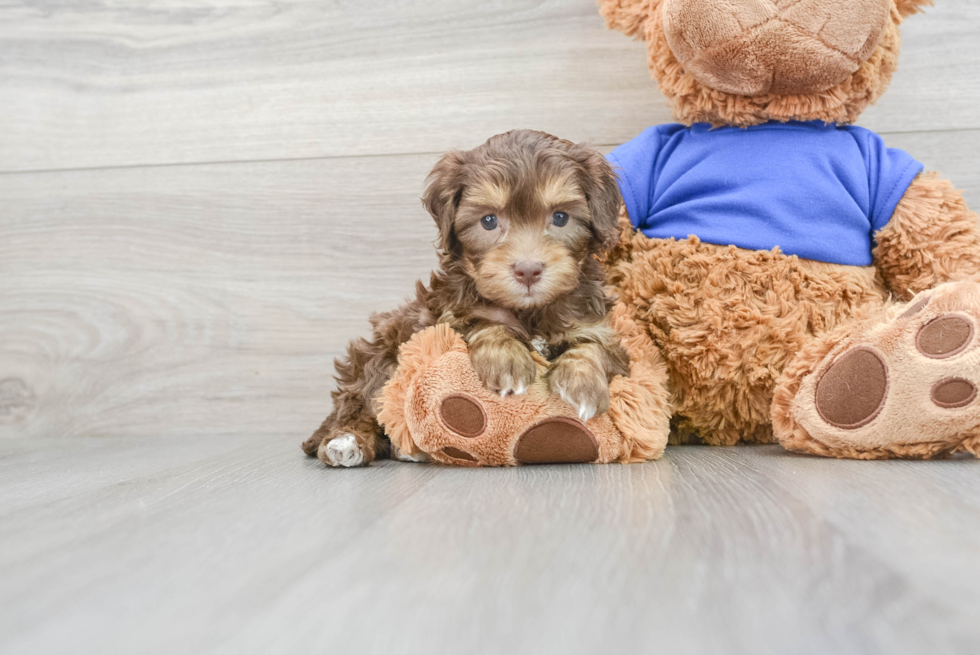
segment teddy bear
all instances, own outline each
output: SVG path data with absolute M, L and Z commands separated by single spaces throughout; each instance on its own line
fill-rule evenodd
M 630 377 L 613 381 L 609 415 L 583 424 L 540 384 L 525 397 L 498 399 L 483 391 L 468 365 L 465 343 L 446 330 L 429 329 L 404 346 L 399 372 L 385 389 L 381 419 L 397 453 L 462 465 L 511 465 L 520 463 L 639 461 L 659 457 L 666 443 L 778 443 L 790 450 L 823 456 L 861 459 L 941 457 L 957 451 L 980 455 L 980 281 L 980 226 L 958 190 L 903 151 L 887 148 L 879 135 L 853 125 L 863 110 L 882 96 L 897 66 L 901 23 L 931 0 L 597 0 L 608 26 L 646 42 L 651 75 L 669 102 L 676 124 L 653 126 L 610 153 L 623 197 L 620 242 L 605 256 L 610 282 L 618 299 L 612 314 L 632 360 Z
M 697 442 L 712 445 L 778 442 L 790 450 L 843 458 L 931 458 L 959 451 L 980 454 L 980 344 L 976 335 L 980 314 L 980 227 L 957 189 L 904 152 L 887 148 L 877 134 L 853 125 L 861 112 L 883 94 L 897 66 L 901 23 L 930 0 L 598 0 L 607 26 L 646 42 L 649 68 L 677 123 L 652 127 L 608 155 L 618 172 L 624 203 L 621 215 L 622 240 L 607 259 L 610 278 L 635 321 L 647 331 L 667 366 L 673 443 Z

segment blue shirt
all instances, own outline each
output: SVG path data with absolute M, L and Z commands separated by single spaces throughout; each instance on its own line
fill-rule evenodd
M 780 249 L 783 253 L 817 261 L 862 266 L 872 264 L 873 234 L 887 224 L 908 186 L 924 166 L 902 150 L 886 148 L 880 136 L 860 127 L 816 122 L 768 123 L 747 128 L 728 127 L 712 129 L 709 124 L 654 126 L 614 150 L 608 157 L 619 174 L 619 184 L 632 224 L 649 237 L 683 239 L 693 234 L 704 242 L 756 250 Z

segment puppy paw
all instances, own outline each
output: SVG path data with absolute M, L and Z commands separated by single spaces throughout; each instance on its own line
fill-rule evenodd
M 528 349 L 517 340 L 509 340 L 471 349 L 470 356 L 473 367 L 483 384 L 489 389 L 499 394 L 503 397 L 512 394 L 519 395 L 524 394 L 534 381 L 537 373 L 536 365 Z
M 332 439 L 322 442 L 318 451 L 318 458 L 326 464 L 333 467 L 356 467 L 367 463 L 362 449 L 355 434 L 343 433 Z
M 586 421 L 599 414 L 606 412 L 609 407 L 609 385 L 605 372 L 589 358 L 577 357 L 571 352 L 555 361 L 548 373 L 549 389 L 575 408 L 581 420 Z

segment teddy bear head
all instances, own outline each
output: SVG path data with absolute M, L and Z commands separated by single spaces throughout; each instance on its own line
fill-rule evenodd
M 610 27 L 647 42 L 649 68 L 661 91 L 668 97 L 676 120 L 684 123 L 707 122 L 716 125 L 748 126 L 774 120 L 822 120 L 826 122 L 851 123 L 884 92 L 896 67 L 900 43 L 898 24 L 932 0 L 599 0 L 600 11 Z

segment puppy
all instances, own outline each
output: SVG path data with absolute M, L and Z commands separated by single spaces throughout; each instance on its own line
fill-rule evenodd
M 432 273 L 428 288 L 418 281 L 414 299 L 395 310 L 371 316 L 372 338 L 352 341 L 346 357 L 336 361 L 338 389 L 332 393 L 334 410 L 302 448 L 331 466 L 355 467 L 385 456 L 398 457 L 377 421 L 380 392 L 397 365 L 398 348 L 416 332 L 437 323 L 447 323 L 466 340 L 473 367 L 486 387 L 503 395 L 524 393 L 535 379 L 536 369 L 529 349 L 535 348 L 552 362 L 546 376 L 551 390 L 575 408 L 583 421 L 608 409 L 610 378 L 628 371 L 629 358 L 605 320 L 612 302 L 604 291 L 604 272 L 596 257 L 619 241 L 618 216 L 621 199 L 614 173 L 604 157 L 594 150 L 538 131 L 520 130 L 498 135 L 469 152 L 450 151 L 438 162 L 428 178 L 422 202 L 438 225 L 440 268 Z

